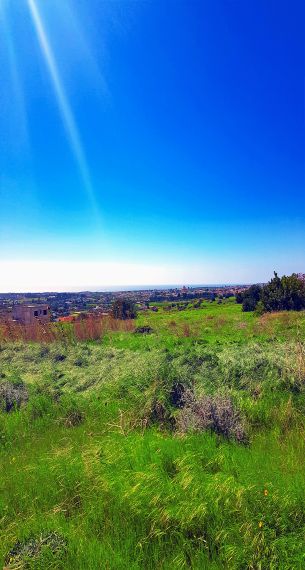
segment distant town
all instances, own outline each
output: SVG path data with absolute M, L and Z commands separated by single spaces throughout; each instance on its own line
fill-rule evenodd
M 104 292 L 93 292 L 89 291 L 56 293 L 57 292 L 35 293 L 0 293 L 0 320 L 8 319 L 18 320 L 22 313 L 21 308 L 31 307 L 34 317 L 45 317 L 47 309 L 49 319 L 53 321 L 67 321 L 85 317 L 89 315 L 101 316 L 109 313 L 113 302 L 119 298 L 125 298 L 133 301 L 139 311 L 158 310 L 158 303 L 166 301 L 179 304 L 183 308 L 189 300 L 200 299 L 213 301 L 233 296 L 247 289 L 250 285 L 226 285 L 222 286 L 200 286 L 196 287 L 186 286 L 169 289 L 156 289 Z

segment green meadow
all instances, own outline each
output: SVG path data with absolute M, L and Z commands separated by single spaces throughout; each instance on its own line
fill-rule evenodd
M 304 531 L 305 527 L 304 411 L 305 407 L 305 314 L 293 312 L 272 313 L 259 316 L 241 311 L 241 306 L 231 299 L 221 302 L 202 302 L 198 308 L 195 301 L 179 309 L 162 303 L 157 310 L 139 314 L 133 330 L 108 332 L 98 341 L 40 343 L 0 342 L 0 397 L 2 404 L 0 415 L 0 556 L 3 567 L 10 569 L 122 569 L 300 570 L 305 567 Z

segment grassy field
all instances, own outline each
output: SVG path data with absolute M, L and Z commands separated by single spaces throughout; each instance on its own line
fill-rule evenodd
M 2 566 L 9 568 L 64 569 L 228 569 L 252 570 L 304 568 L 304 501 L 305 313 L 283 313 L 258 316 L 241 312 L 241 307 L 230 300 L 221 304 L 205 302 L 199 309 L 171 310 L 160 305 L 158 312 L 141 313 L 134 327 L 150 326 L 151 334 L 115 331 L 94 342 L 28 343 L 2 343 L 0 347 L 0 396 L 7 403 L 14 393 L 23 401 L 19 409 L 0 412 L 0 513 Z

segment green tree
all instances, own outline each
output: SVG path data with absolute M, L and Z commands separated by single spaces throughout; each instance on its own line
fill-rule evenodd
M 259 285 L 254 284 L 250 287 L 243 293 L 242 310 L 245 312 L 254 311 L 258 302 L 260 301 L 262 292 L 262 287 Z
M 305 280 L 300 276 L 295 273 L 289 276 L 284 275 L 281 279 L 275 271 L 274 276 L 267 285 L 263 286 L 262 297 L 262 302 L 265 312 L 287 310 L 295 310 L 297 311 L 305 309 Z
M 244 292 L 240 291 L 236 293 L 236 303 L 238 304 L 242 304 L 244 297 Z
M 128 319 L 132 319 L 136 318 L 137 314 L 136 308 L 134 303 L 131 300 L 127 299 L 118 299 L 113 302 L 111 310 L 111 314 L 113 318 L 124 320 Z

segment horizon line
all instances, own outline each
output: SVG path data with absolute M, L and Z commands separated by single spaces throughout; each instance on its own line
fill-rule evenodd
M 228 283 L 218 283 L 208 284 L 210 283 L 192 284 L 188 283 L 182 284 L 162 284 L 154 285 L 150 284 L 140 285 L 134 285 L 130 284 L 125 286 L 123 285 L 109 285 L 104 288 L 94 289 L 88 288 L 76 289 L 72 290 L 70 289 L 59 291 L 60 290 L 22 291 L 8 291 L 0 292 L 0 295 L 21 294 L 29 295 L 30 294 L 47 294 L 70 293 L 74 294 L 79 293 L 110 293 L 146 291 L 156 291 L 166 289 L 183 289 L 184 287 L 192 289 L 203 287 L 204 288 L 230 287 L 245 286 L 252 285 L 253 283 Z

